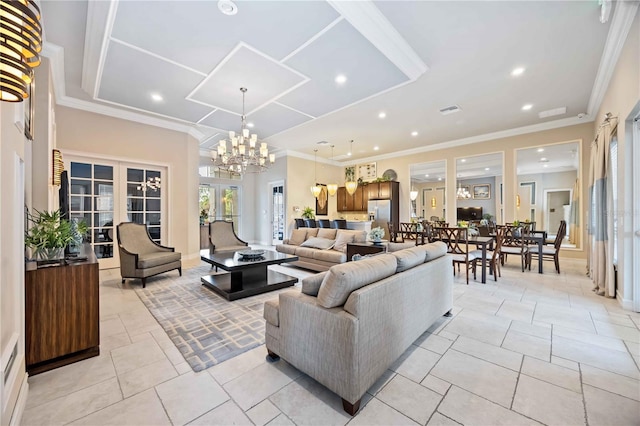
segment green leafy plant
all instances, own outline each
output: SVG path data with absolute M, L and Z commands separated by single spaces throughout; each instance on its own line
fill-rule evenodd
M 61 219 L 61 214 L 59 210 L 51 211 L 41 211 L 35 210 L 34 214 L 27 213 L 27 218 L 29 225 L 28 229 L 25 233 L 25 245 L 33 250 L 33 255 L 37 258 L 50 259 L 59 256 L 60 251 L 68 245 L 76 242 L 83 237 L 87 230 L 87 226 L 82 222 L 75 222 L 75 224 L 65 219 Z
M 513 223 L 514 226 L 518 226 L 520 225 L 520 221 L 518 220 L 514 220 Z
M 306 206 L 308 207 L 304 207 L 304 208 L 301 215 L 303 219 L 304 218 L 309 219 L 314 219 L 315 217 L 314 210 L 310 207 Z

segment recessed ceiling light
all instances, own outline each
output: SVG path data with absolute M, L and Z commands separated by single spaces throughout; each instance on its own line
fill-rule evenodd
M 250 128 L 253 128 L 254 127 L 254 123 L 250 122 L 248 124 L 247 122 L 247 126 Z
M 488 171 L 491 169 L 488 167 L 487 167 L 483 170 Z
M 231 16 L 237 14 L 238 10 L 237 5 L 230 0 L 219 0 L 218 3 L 218 8 L 223 14 Z
M 379 150 L 379 147 L 378 146 L 374 146 L 373 150 L 374 148 L 374 152 L 375 151 Z
M 150 95 L 153 101 L 159 102 L 163 100 L 163 98 L 160 94 L 154 93 Z
M 466 162 L 466 159 L 462 158 L 464 159 L 461 159 L 462 164 L 463 163 Z
M 547 168 L 548 166 L 549 165 L 545 164 L 544 163 L 543 168 Z
M 348 156 L 352 156 L 352 152 L 348 152 L 347 155 Z
M 518 68 L 514 68 L 511 73 L 512 76 L 519 76 L 523 74 L 525 70 L 525 68 L 521 67 L 516 67 Z
M 546 162 L 549 160 L 545 157 L 543 157 L 538 161 L 542 162 Z
M 384 112 L 380 112 L 378 115 L 379 118 L 382 119 L 386 118 L 386 113 Z
M 414 137 L 418 135 L 418 132 L 417 131 L 413 131 L 411 134 L 411 136 L 415 136 Z
M 335 82 L 339 84 L 343 84 L 347 81 L 347 77 L 345 75 L 341 74 L 340 74 L 335 77 Z
M 522 110 L 524 111 L 528 111 L 532 109 L 533 105 L 531 104 L 526 104 L 522 106 Z
M 429 174 L 425 174 L 425 177 L 429 177 Z
M 442 178 L 440 177 L 439 176 L 438 181 L 442 181 Z
M 539 148 L 538 147 L 537 152 L 541 153 L 539 152 L 544 152 L 544 148 Z

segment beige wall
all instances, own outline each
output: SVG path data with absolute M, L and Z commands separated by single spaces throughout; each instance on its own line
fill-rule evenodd
M 198 169 L 199 165 L 199 148 L 198 141 L 187 134 L 93 113 L 59 106 L 56 110 L 57 138 L 57 145 L 63 154 L 71 152 L 84 154 L 98 158 L 105 157 L 135 162 L 168 166 L 168 238 L 167 244 L 173 246 L 183 254 L 183 259 L 198 260 L 199 256 Z
M 640 12 L 636 12 L 635 19 L 624 45 L 619 59 L 600 108 L 596 116 L 596 121 L 592 125 L 592 138 L 607 112 L 611 112 L 614 116 L 618 116 L 618 167 L 620 171 L 619 180 L 619 203 L 618 207 L 620 224 L 618 238 L 619 244 L 618 253 L 632 253 L 632 242 L 633 238 L 632 219 L 633 213 L 639 214 L 634 208 L 638 203 L 638 189 L 632 190 L 633 149 L 640 149 L 638 145 L 632 146 L 632 136 L 631 129 L 633 117 L 640 112 Z M 632 260 L 630 256 L 620 256 L 618 268 L 618 298 L 623 300 L 625 306 L 630 307 L 633 298 L 632 267 Z

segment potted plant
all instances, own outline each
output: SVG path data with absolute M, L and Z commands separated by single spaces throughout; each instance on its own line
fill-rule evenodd
M 307 219 L 313 219 L 316 217 L 312 208 L 307 206 L 306 208 L 305 206 L 302 212 L 301 217 Z
M 207 209 L 203 209 L 205 208 L 201 209 L 199 218 L 200 222 L 200 225 L 204 225 L 206 220 L 207 218 L 208 220 L 208 213 Z
M 27 213 L 27 218 L 29 225 L 28 229 L 25 233 L 25 245 L 31 249 L 33 257 L 37 260 L 52 260 L 64 258 L 64 250 L 70 244 L 82 240 L 82 236 L 86 233 L 87 228 L 83 221 L 73 225 L 70 221 L 61 218 L 61 214 L 59 210 L 51 211 L 41 211 L 35 210 L 34 214 Z

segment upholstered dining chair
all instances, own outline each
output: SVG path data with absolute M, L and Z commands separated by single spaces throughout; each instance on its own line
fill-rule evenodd
M 122 222 L 116 228 L 116 232 L 120 257 L 120 269 L 123 284 L 127 278 L 140 278 L 144 289 L 146 286 L 146 279 L 151 276 L 176 269 L 181 277 L 181 253 L 176 252 L 174 248 L 160 245 L 153 241 L 149 235 L 146 225 L 129 222 Z
M 494 249 L 486 251 L 486 264 L 489 269 L 490 274 L 494 275 L 495 282 L 500 275 L 501 278 L 500 261 L 500 253 L 502 245 L 504 233 L 504 228 L 496 229 Z M 474 276 L 476 276 L 476 270 L 478 263 L 482 264 L 482 250 L 472 250 L 475 257 L 472 265 Z
M 453 271 L 455 276 L 455 268 L 457 263 L 459 269 L 462 264 L 464 264 L 466 275 L 466 283 L 469 284 L 469 269 L 473 270 L 474 274 L 474 279 L 476 278 L 475 271 L 473 267 L 473 262 L 476 256 L 475 252 L 469 252 L 468 245 L 468 228 L 464 227 L 457 227 L 453 228 L 447 227 L 437 227 L 433 229 L 433 236 L 434 240 L 440 240 L 447 244 L 447 252 L 451 255 L 453 263 Z
M 555 265 L 556 271 L 559 275 L 560 271 L 559 258 L 559 254 L 562 242 L 566 235 L 566 222 L 562 220 L 553 246 L 543 245 L 542 260 L 553 260 Z M 535 246 L 530 246 L 527 255 L 527 260 L 529 271 L 531 268 L 531 264 L 534 254 L 536 258 L 539 252 L 539 248 L 536 244 Z
M 554 238 L 549 238 L 545 239 L 545 244 L 554 246 L 558 235 L 562 232 L 564 232 L 564 237 L 562 238 L 566 237 L 566 229 L 567 225 L 565 220 L 561 220 L 558 230 L 556 233 Z
M 527 262 L 527 256 L 529 249 L 527 238 L 529 234 L 528 231 L 529 227 L 524 227 L 512 225 L 498 225 L 496 230 L 503 229 L 503 239 L 501 249 L 499 253 L 501 265 L 505 263 L 508 255 L 515 255 L 520 257 L 521 261 L 521 269 L 524 273 Z
M 210 253 L 229 252 L 233 252 L 244 249 L 248 246 L 248 243 L 238 238 L 234 230 L 233 222 L 229 221 L 217 220 L 209 223 L 209 227 Z

